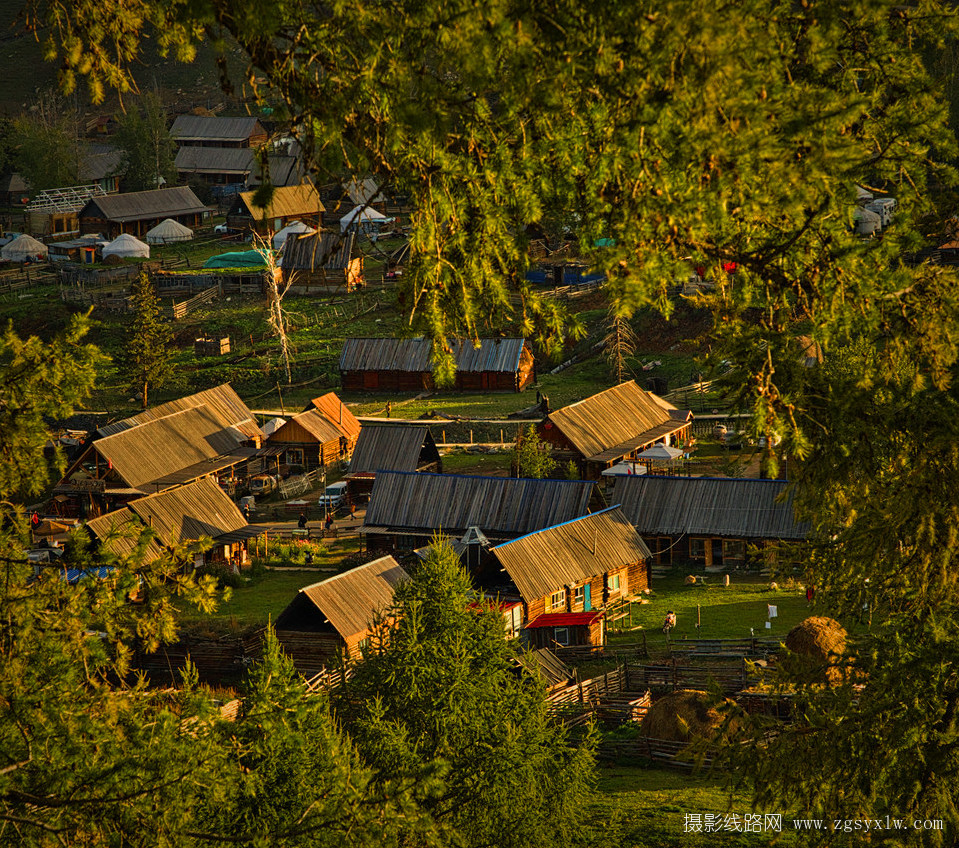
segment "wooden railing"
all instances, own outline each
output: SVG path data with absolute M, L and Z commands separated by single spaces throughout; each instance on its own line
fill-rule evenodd
M 175 320 L 181 320 L 190 312 L 198 307 L 212 302 L 220 294 L 220 290 L 219 286 L 212 286 L 185 301 L 173 304 L 173 316 Z

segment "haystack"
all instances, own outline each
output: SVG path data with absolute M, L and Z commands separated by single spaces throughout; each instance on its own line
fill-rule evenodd
M 694 739 L 712 739 L 723 722 L 723 716 L 714 708 L 708 706 L 708 694 L 697 690 L 679 690 L 657 700 L 648 711 L 642 725 L 642 732 L 649 738 L 680 742 L 688 742 Z
M 831 683 L 841 682 L 843 671 L 834 664 L 846 651 L 846 631 L 838 622 L 831 618 L 820 616 L 811 616 L 792 628 L 786 637 L 785 644 L 790 651 L 808 660 L 804 665 L 808 671 Z

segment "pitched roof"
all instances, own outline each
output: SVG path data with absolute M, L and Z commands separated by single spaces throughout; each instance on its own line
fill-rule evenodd
M 808 536 L 808 525 L 795 521 L 792 496 L 786 481 L 730 478 L 679 478 L 640 475 L 616 477 L 611 501 L 620 504 L 623 512 L 642 534 L 726 536 L 733 538 L 800 540 Z
M 432 372 L 432 342 L 428 339 L 420 337 L 409 339 L 383 338 L 350 338 L 346 339 L 340 359 L 339 367 L 341 371 L 375 371 Z M 479 348 L 475 347 L 472 340 L 451 339 L 449 343 L 455 359 L 457 370 L 465 372 L 515 372 L 519 366 L 525 340 L 521 338 L 486 338 L 479 340 Z
M 307 407 L 315 409 L 321 413 L 345 435 L 350 439 L 356 439 L 361 431 L 361 424 L 334 392 L 329 392 L 319 397 L 312 399 Z
M 288 237 L 284 244 L 282 256 L 282 267 L 286 270 L 302 270 L 315 271 L 320 269 L 333 270 L 343 270 L 347 268 L 352 258 L 356 235 L 352 232 L 348 233 L 317 232 L 310 234 Z
M 176 171 L 191 173 L 221 173 L 246 174 L 251 172 L 255 163 L 255 151 L 251 148 L 229 148 L 185 146 L 179 148 L 175 161 Z
M 254 219 L 262 220 L 302 215 L 315 216 L 325 210 L 317 190 L 312 184 L 306 183 L 297 185 L 276 187 L 267 207 L 256 206 L 254 201 L 255 191 L 242 192 L 238 195 L 244 205 Z
M 123 508 L 87 521 L 86 526 L 109 551 L 118 556 L 128 556 L 136 551 L 144 526 L 129 509 Z M 161 556 L 163 551 L 156 539 L 152 538 L 146 544 L 144 550 L 144 562 L 150 562 Z
M 158 418 L 97 440 L 93 446 L 97 452 L 111 463 L 113 468 L 128 485 L 135 488 L 143 487 L 189 468 L 196 471 L 196 477 L 213 470 L 213 461 L 239 451 L 244 436 L 238 430 L 223 427 L 221 421 L 205 406 L 193 407 Z
M 589 626 L 604 616 L 604 610 L 594 610 L 585 612 L 547 613 L 539 616 L 525 625 L 527 629 L 561 626 Z
M 360 432 L 349 466 L 348 474 L 369 473 L 380 471 L 395 471 L 412 472 L 416 470 L 424 443 L 433 441 L 428 427 L 397 424 L 367 424 Z
M 228 117 L 185 115 L 178 115 L 175 120 L 169 134 L 178 141 L 208 141 L 241 142 L 256 134 L 265 134 L 264 130 L 255 117 Z
M 408 575 L 392 556 L 386 556 L 300 590 L 300 595 L 305 597 L 324 615 L 343 638 L 348 638 L 369 629 L 377 612 L 387 609 L 392 603 L 395 587 L 409 579 Z M 277 619 L 277 628 L 282 629 L 285 611 Z
M 679 410 L 657 396 L 643 390 L 632 380 L 552 412 L 547 418 L 586 457 L 600 461 L 615 459 L 642 445 L 684 428 L 690 414 Z
M 543 529 L 493 548 L 493 553 L 506 570 L 527 603 L 566 586 L 574 585 L 628 564 L 648 559 L 652 554 L 618 506 L 608 509 Z
M 376 476 L 364 523 L 365 527 L 461 534 L 474 524 L 488 535 L 521 535 L 586 514 L 594 483 L 586 481 L 576 481 L 398 472 L 385 472 Z
M 146 422 L 186 409 L 202 406 L 206 406 L 209 412 L 214 415 L 224 428 L 234 427 L 249 438 L 264 436 L 253 414 L 228 383 L 219 386 L 161 404 L 141 412 L 129 418 L 104 425 L 97 430 L 97 435 L 101 437 L 114 434 Z
M 81 157 L 78 176 L 82 183 L 93 182 L 119 173 L 125 155 L 122 150 L 110 148 L 105 146 L 99 146 L 99 149 L 93 150 Z
M 270 440 L 273 440 L 293 423 L 298 425 L 305 430 L 320 443 L 326 443 L 338 440 L 346 434 L 321 412 L 315 409 L 309 409 L 290 418 L 284 425 L 280 427 L 271 435 Z
M 198 200 L 190 187 L 183 186 L 153 190 L 92 197 L 79 213 L 79 218 L 98 217 L 97 210 L 108 220 L 122 222 L 202 213 L 208 208 Z
M 379 191 L 379 185 L 375 179 L 369 177 L 361 180 L 353 179 L 343 184 L 343 187 L 350 200 L 355 204 L 360 205 L 368 203 L 383 203 L 386 199 L 383 194 Z

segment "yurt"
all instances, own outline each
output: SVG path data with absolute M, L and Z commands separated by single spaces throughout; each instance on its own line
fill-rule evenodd
M 294 221 L 275 234 L 272 240 L 272 245 L 275 250 L 280 250 L 289 236 L 293 235 L 312 234 L 317 231 L 301 221 Z
M 149 258 L 150 254 L 150 250 L 148 245 L 142 242 L 130 234 L 124 233 L 102 248 L 102 256 L 105 258 L 112 255 L 122 258 Z
M 49 252 L 47 245 L 24 233 L 0 248 L 0 255 L 5 260 L 15 262 L 22 262 L 35 261 L 39 259 L 45 259 Z
M 382 226 L 395 220 L 384 215 L 373 208 L 357 206 L 340 219 L 341 232 L 345 232 L 353 228 L 358 228 L 366 232 L 375 232 Z
M 192 240 L 194 236 L 193 231 L 175 220 L 168 218 L 147 232 L 146 237 L 147 244 L 165 244 L 174 243 Z

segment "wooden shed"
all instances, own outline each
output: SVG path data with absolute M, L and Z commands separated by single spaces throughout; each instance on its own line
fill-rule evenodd
M 609 604 L 649 589 L 649 550 L 619 507 L 611 508 L 543 529 L 492 548 L 493 557 L 510 579 L 523 600 L 531 644 L 538 648 L 557 645 L 601 645 L 604 641 L 602 610 Z M 497 576 L 494 572 L 479 579 L 482 584 Z
M 102 233 L 112 240 L 124 232 L 143 239 L 149 230 L 169 218 L 192 229 L 199 227 L 210 215 L 210 211 L 196 196 L 190 188 L 184 186 L 137 192 L 97 196 L 90 198 L 78 213 L 80 233 Z
M 418 391 L 434 388 L 432 356 L 432 342 L 425 338 L 402 339 L 386 338 L 348 338 L 344 345 L 339 365 L 344 390 L 387 391 Z M 534 359 L 527 342 L 520 338 L 488 338 L 479 340 L 479 347 L 475 346 L 472 340 L 454 339 L 449 342 L 456 364 L 455 389 L 463 391 L 522 391 L 535 380 Z
M 366 537 L 368 550 L 385 552 L 408 552 L 429 544 L 435 535 L 462 536 L 471 528 L 478 528 L 492 541 L 504 541 L 587 514 L 594 487 L 593 482 L 404 472 L 381 472 L 376 475 L 362 530 Z
M 685 442 L 689 437 L 692 412 L 681 410 L 650 392 L 644 391 L 632 380 L 552 412 L 538 428 L 541 438 L 552 446 L 555 458 L 560 462 L 575 461 L 584 477 L 598 480 L 603 470 L 625 459 L 630 459 L 658 442 L 667 445 L 672 441 Z
M 296 185 L 276 187 L 267 206 L 263 207 L 256 204 L 255 199 L 256 191 L 242 192 L 238 194 L 227 214 L 227 223 L 230 228 L 245 232 L 252 232 L 264 236 L 270 233 L 278 232 L 294 221 L 300 221 L 317 230 L 322 226 L 324 207 L 315 188 L 310 182 Z
M 292 235 L 284 242 L 282 257 L 282 277 L 285 285 L 289 285 L 295 294 L 325 293 L 332 288 L 345 287 L 348 291 L 364 284 L 363 256 L 354 256 L 356 233 L 317 232 L 312 234 Z
M 368 498 L 372 491 L 375 474 L 380 471 L 421 472 L 442 473 L 442 461 L 437 447 L 428 427 L 417 425 L 368 423 L 362 430 L 357 441 L 346 477 L 350 495 L 354 500 Z
M 750 545 L 762 549 L 773 547 L 779 542 L 797 542 L 808 538 L 809 527 L 795 519 L 792 494 L 786 481 L 731 478 L 701 478 L 649 477 L 640 475 L 616 477 L 612 496 L 646 542 L 656 564 L 690 563 L 705 566 L 737 567 L 747 564 Z
M 283 448 L 280 462 L 290 468 L 295 467 L 310 470 L 349 458 L 356 440 L 349 429 L 337 423 L 315 407 L 294 416 L 288 420 L 268 438 L 270 448 Z
M 315 674 L 340 658 L 358 658 L 371 635 L 378 615 L 390 609 L 395 588 L 410 578 L 392 556 L 385 556 L 364 565 L 301 589 L 295 598 L 277 617 L 275 626 L 277 637 L 301 674 Z

